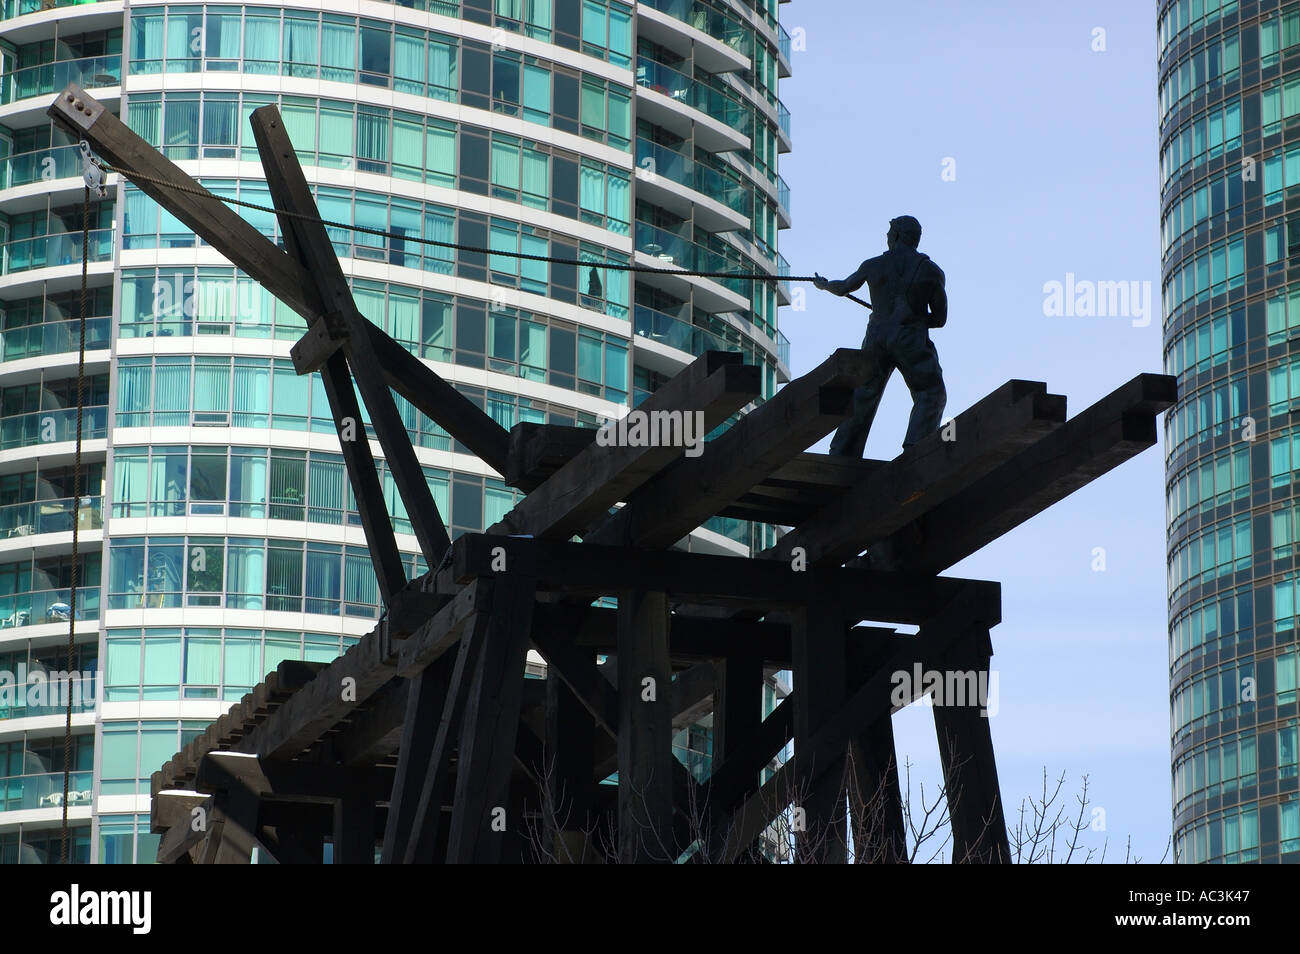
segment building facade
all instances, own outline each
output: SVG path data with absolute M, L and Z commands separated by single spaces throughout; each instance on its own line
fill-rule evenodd
M 82 167 L 77 145 L 44 115 L 56 91 L 75 81 L 216 194 L 270 206 L 247 115 L 262 104 L 278 105 L 325 219 L 382 230 L 384 235 L 329 229 L 361 311 L 508 428 L 521 421 L 592 425 L 624 413 L 706 348 L 739 351 L 763 369 L 765 399 L 788 377 L 788 345 L 778 330 L 777 309 L 788 302 L 777 233 L 790 225 L 789 196 L 777 164 L 792 142 L 777 82 L 789 73 L 790 41 L 767 0 L 454 0 L 159 3 L 5 0 L 0 28 L 0 315 L 0 667 L 20 689 L 0 696 L 0 863 L 58 860 L 65 762 L 63 704 L 29 691 L 39 674 L 66 670 L 73 526 L 79 539 L 75 669 L 95 673 L 95 691 L 74 706 L 69 805 L 73 861 L 149 862 L 157 847 L 148 822 L 149 775 L 285 658 L 328 661 L 373 627 L 382 608 L 319 376 L 296 376 L 288 354 L 304 323 L 118 175 L 90 211 L 83 481 L 79 500 L 72 486 L 83 238 Z M 434 497 L 453 534 L 482 530 L 515 505 L 516 493 L 447 434 L 397 398 Z M 745 552 L 773 542 L 773 528 L 715 518 L 680 545 L 716 552 Z M 625 263 L 772 275 L 773 281 L 710 280 L 609 270 Z M 411 575 L 424 570 L 401 500 L 380 463 L 386 498 Z M 680 736 L 680 754 L 694 769 L 710 750 L 707 719 Z M 279 239 L 273 214 L 236 208 L 267 236 Z M 462 243 L 504 254 L 466 254 L 412 239 Z M 510 258 L 512 251 L 580 261 L 581 267 Z
M 1300 4 L 1275 0 L 1159 0 L 1158 13 L 1161 209 L 1165 368 L 1179 379 L 1179 401 L 1165 417 L 1167 495 L 1174 860 L 1183 863 L 1300 861 L 1300 805 L 1297 753 L 1297 635 L 1296 562 L 1300 512 L 1300 239 Z

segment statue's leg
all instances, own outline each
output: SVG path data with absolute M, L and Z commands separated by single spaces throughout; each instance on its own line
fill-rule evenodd
M 867 353 L 871 366 L 870 375 L 863 385 L 855 389 L 853 397 L 853 413 L 838 428 L 831 442 L 830 455 L 862 458 L 866 442 L 886 384 L 895 366 L 887 350 L 869 328 L 861 348 Z
M 913 407 L 902 449 L 907 449 L 938 428 L 946 403 L 946 394 L 936 348 L 930 340 L 925 326 L 918 322 L 908 322 L 898 329 L 891 350 L 913 397 Z

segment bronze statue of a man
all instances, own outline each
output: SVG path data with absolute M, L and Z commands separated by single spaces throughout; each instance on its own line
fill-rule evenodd
M 863 262 L 853 274 L 842 280 L 829 281 L 818 276 L 816 287 L 842 296 L 868 284 L 873 308 L 862 347 L 870 356 L 871 372 L 867 381 L 855 390 L 853 413 L 838 429 L 829 448 L 832 455 L 861 457 L 882 393 L 895 367 L 900 370 L 913 398 L 913 408 L 902 449 L 906 450 L 939 426 L 947 398 L 936 350 L 929 338 L 928 329 L 943 327 L 948 316 L 944 272 L 918 249 L 922 226 L 913 216 L 905 215 L 891 220 L 887 237 L 888 251 Z

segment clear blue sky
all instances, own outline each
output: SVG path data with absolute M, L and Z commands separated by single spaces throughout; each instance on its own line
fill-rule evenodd
M 782 82 L 782 98 L 792 113 L 795 151 L 782 158 L 782 173 L 792 188 L 794 227 L 782 234 L 782 250 L 796 274 L 848 275 L 862 259 L 882 251 L 889 218 L 910 212 L 923 224 L 922 248 L 947 272 L 950 316 L 947 328 L 932 333 L 946 377 L 949 416 L 958 413 L 1011 377 L 1045 381 L 1050 391 L 1068 396 L 1071 416 L 1141 371 L 1162 371 L 1159 282 L 1155 3 L 1151 0 L 1093 0 L 1085 4 L 1006 0 L 991 5 L 959 0 L 856 3 L 795 1 L 781 8 L 789 32 L 803 28 L 807 49 L 793 54 L 794 76 Z M 1009 824 L 1022 797 L 1039 792 L 1044 766 L 1053 777 L 1065 772 L 1070 800 L 1087 773 L 1093 805 L 1105 809 L 1106 832 L 1091 836 L 1091 846 L 1109 836 L 1108 860 L 1122 860 L 1126 836 L 1146 861 L 1160 860 L 1170 833 L 1168 671 L 1162 446 L 1157 445 L 948 571 L 957 575 L 1003 581 L 1004 622 L 992 631 L 1001 702 L 992 730 Z M 782 310 L 783 330 L 792 342 L 792 370 L 797 375 L 818 364 L 833 348 L 859 345 L 868 314 L 857 305 L 810 289 L 807 311 Z M 1045 317 L 1043 285 L 1069 274 L 1090 281 L 1150 281 L 1154 300 L 1147 328 L 1121 317 Z M 915 761 L 914 782 L 940 779 L 931 713 L 913 706 L 893 718 L 901 757 Z M 881 459 L 898 455 L 911 400 L 897 373 L 888 387 L 865 454 Z M 1095 547 L 1105 548 L 1106 571 L 1092 571 Z M 954 158 L 956 181 L 943 181 L 943 162 Z M 1105 29 L 1105 52 L 1093 52 L 1096 27 Z

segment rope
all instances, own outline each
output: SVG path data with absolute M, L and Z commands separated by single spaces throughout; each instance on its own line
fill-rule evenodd
M 90 185 L 85 184 L 83 200 L 82 261 L 80 293 L 79 352 L 78 357 L 75 450 L 73 485 L 73 516 L 69 600 L 69 615 L 66 670 L 68 674 L 63 749 L 64 762 L 60 860 L 64 865 L 69 862 L 69 828 L 68 815 L 72 758 L 72 710 L 75 646 L 75 624 L 77 616 L 77 591 L 79 580 L 79 530 L 82 489 L 82 454 L 84 410 L 86 335 L 88 308 L 88 278 L 91 194 Z
M 323 225 L 328 227 L 472 253 L 583 267 L 595 267 L 619 271 L 717 279 L 732 279 L 777 282 L 816 282 L 820 276 L 783 276 L 766 273 L 746 273 L 660 268 L 641 265 L 584 261 L 518 252 L 511 252 L 396 233 L 385 230 L 330 220 L 290 210 L 276 208 L 214 194 L 204 190 L 191 188 L 134 171 L 95 161 L 104 171 L 118 173 L 134 181 L 148 182 L 175 192 L 187 193 L 204 198 L 215 198 L 227 204 Z

